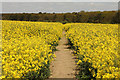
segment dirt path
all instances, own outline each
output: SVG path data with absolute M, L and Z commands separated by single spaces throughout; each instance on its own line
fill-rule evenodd
M 75 75 L 75 69 L 74 71 L 75 67 L 75 62 L 72 55 L 72 50 L 66 48 L 70 47 L 68 45 L 64 45 L 68 43 L 68 41 L 65 36 L 65 31 L 63 31 L 63 35 L 60 41 L 59 40 L 59 45 L 57 46 L 57 50 L 59 50 L 55 52 L 56 57 L 54 61 L 52 62 L 50 67 L 51 71 L 52 76 L 51 74 L 50 78 L 74 78 L 75 77 L 74 73 Z

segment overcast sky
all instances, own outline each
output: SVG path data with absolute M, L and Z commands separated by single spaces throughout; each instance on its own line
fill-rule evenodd
M 119 2 L 120 0 L 0 0 L 2 2 Z
M 1 0 L 2 4 L 2 12 L 5 13 L 23 13 L 21 12 L 30 13 L 46 12 L 59 12 L 57 13 L 61 12 L 59 13 L 68 12 L 78 12 L 82 10 L 89 11 L 103 11 L 118 10 L 118 0 L 102 0 L 100 1 L 102 2 L 98 2 L 101 0 L 85 0 L 84 1 L 83 3 L 82 0 L 20 0 L 22 1 L 18 0 Z

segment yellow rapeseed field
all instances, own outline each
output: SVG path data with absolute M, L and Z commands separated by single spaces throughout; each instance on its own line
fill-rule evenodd
M 3 19 L 2 24 L 2 78 L 23 78 L 28 75 L 35 76 L 41 74 L 41 75 L 43 74 L 39 73 L 42 68 L 46 68 L 46 65 L 50 65 L 49 64 L 53 59 L 55 56 L 52 50 L 56 47 L 54 46 L 58 43 L 60 36 L 61 38 L 62 32 L 62 24 L 60 23 L 56 23 L 40 22 L 36 22 L 18 21 L 4 21 Z M 35 74 L 32 73 L 34 72 Z M 28 74 L 29 72 L 29 75 Z
M 89 67 L 89 70 L 94 78 L 120 78 L 120 54 L 118 52 L 118 25 L 116 24 L 102 24 L 78 23 L 70 23 L 65 25 L 65 30 L 67 30 L 66 35 L 67 38 L 70 39 L 71 42 L 75 48 L 76 55 L 78 58 L 78 65 L 82 64 L 83 62 L 87 62 L 91 64 L 91 67 L 87 66 Z
M 120 78 L 120 55 L 118 52 L 118 25 L 116 24 L 102 24 L 82 23 L 69 23 L 64 25 L 64 27 L 61 23 L 47 22 L 37 22 L 17 21 L 12 21 L 2 20 L 2 41 L 2 52 L 2 78 L 23 78 L 27 77 L 29 79 L 35 79 L 31 77 L 41 78 L 45 76 L 46 72 L 44 72 L 49 66 L 51 62 L 55 56 L 53 52 L 58 42 L 62 35 L 63 27 L 67 31 L 66 33 L 66 37 L 70 40 L 73 45 L 75 50 L 75 54 L 78 59 L 77 62 L 78 66 L 79 66 L 84 63 L 89 63 L 88 69 L 93 78 Z

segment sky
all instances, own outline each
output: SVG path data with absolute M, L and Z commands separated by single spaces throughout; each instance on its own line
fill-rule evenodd
M 98 0 L 84 0 L 84 3 L 83 0 L 0 0 L 1 4 L 0 2 L 1 7 L 0 9 L 0 13 L 24 13 L 22 12 L 27 13 L 31 13 L 46 12 L 51 13 L 55 12 L 58 13 L 73 12 L 80 12 L 81 10 L 88 11 L 105 11 L 118 10 L 118 4 L 119 0 L 100 0 L 102 1 Z
M 81 0 L 0 0 L 2 2 L 119 2 L 119 0 L 83 0 L 85 1 Z

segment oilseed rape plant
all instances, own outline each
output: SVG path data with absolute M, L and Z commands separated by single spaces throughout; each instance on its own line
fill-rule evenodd
M 2 78 L 15 78 L 40 79 L 44 79 L 48 77 L 49 75 L 49 66 L 51 61 L 52 61 L 55 56 L 53 53 L 53 51 L 58 42 L 61 37 L 63 28 L 61 23 L 43 22 L 36 22 L 18 21 L 11 21 L 3 20 L 2 23 Z
M 94 78 L 99 79 L 97 78 L 104 79 L 104 78 L 108 79 L 112 78 L 113 79 L 120 78 L 120 54 L 118 52 L 118 25 L 116 24 L 101 24 L 83 23 L 69 23 L 65 25 L 65 29 L 67 32 L 66 31 L 66 36 L 70 41 L 75 50 L 75 54 L 77 58 L 77 63 L 80 69 L 81 72 L 83 67 L 85 69 L 83 73 L 78 73 L 80 79 L 81 78 Z M 85 71 L 86 69 L 86 73 Z

